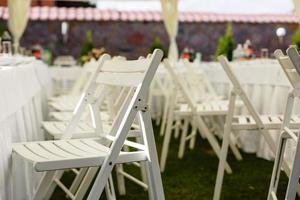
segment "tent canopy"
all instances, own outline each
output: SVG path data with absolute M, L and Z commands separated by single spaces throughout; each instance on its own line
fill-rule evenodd
M 179 11 L 198 11 L 205 12 L 226 13 L 249 14 L 258 14 L 265 13 L 276 14 L 280 14 L 293 13 L 294 7 L 292 0 L 235 0 L 179 0 L 179 4 L 178 7 Z M 97 3 L 97 7 L 101 9 L 129 10 L 161 10 L 161 5 L 159 0 L 90 0 Z

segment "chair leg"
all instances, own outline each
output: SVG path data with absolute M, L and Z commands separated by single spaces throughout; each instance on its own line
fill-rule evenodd
M 79 186 L 77 191 L 76 191 L 74 200 L 82 200 L 88 189 L 93 180 L 97 173 L 99 168 L 97 167 L 89 167 L 82 181 Z
M 161 101 L 160 97 L 159 97 L 155 99 L 156 101 L 157 108 L 156 119 L 156 125 L 157 127 L 160 123 L 161 115 L 161 108 L 162 110 L 161 105 Z
M 112 175 L 110 175 L 106 186 L 105 188 L 106 196 L 108 200 L 116 200 L 116 198 L 114 186 L 113 182 Z
M 148 175 L 149 195 L 151 199 L 158 200 L 165 200 L 164 193 L 159 166 L 156 149 L 154 136 L 151 119 L 150 115 L 148 111 L 145 112 L 139 112 L 140 117 L 144 123 L 141 123 L 141 127 L 143 135 L 144 143 L 148 148 L 148 159 L 145 163 Z
M 169 147 L 172 133 L 172 128 L 173 118 L 172 105 L 171 103 L 171 108 L 169 109 L 168 118 L 166 126 L 166 130 L 164 134 L 164 138 L 163 142 L 161 155 L 160 162 L 161 171 L 162 173 L 165 169 L 166 162 L 167 158 L 168 152 Z
M 217 177 L 215 185 L 213 200 L 219 200 L 220 198 L 221 191 L 222 187 L 223 178 L 224 176 L 224 172 L 227 155 L 229 143 L 230 131 L 227 131 L 224 133 L 222 145 L 221 152 L 219 159 L 219 164 L 217 173 Z
M 50 171 L 46 172 L 41 181 L 34 196 L 33 200 L 45 200 L 50 199 L 51 196 L 56 186 L 56 184 L 54 181 L 55 178 L 59 178 L 63 175 L 64 171 L 62 170 L 58 171 Z
M 180 144 L 178 154 L 178 158 L 181 159 L 182 159 L 184 154 L 186 142 L 187 142 L 186 140 L 188 128 L 188 118 L 185 118 L 184 121 L 183 130 L 181 136 Z
M 174 137 L 176 140 L 179 136 L 180 129 L 181 125 L 181 120 L 179 119 L 177 119 L 175 123 L 175 132 Z
M 146 170 L 146 167 L 144 162 L 140 162 L 140 168 L 142 180 L 142 183 L 143 181 L 146 185 L 148 182 L 147 174 Z M 136 139 L 137 143 L 144 144 L 142 137 L 141 135 L 140 137 L 136 137 Z M 145 187 L 144 190 L 146 190 Z
M 298 137 L 298 138 L 295 155 L 294 157 L 294 161 L 293 163 L 291 172 L 288 185 L 285 199 L 295 199 L 296 197 L 297 188 L 299 183 L 300 169 L 300 137 Z
M 195 128 L 197 127 L 193 128 L 191 135 L 195 135 L 190 139 L 189 145 L 189 149 L 192 150 L 194 149 L 196 141 L 197 135 L 197 128 Z
M 80 185 L 80 184 L 84 178 L 88 170 L 88 168 L 81 168 L 78 173 L 71 185 L 70 190 L 70 192 L 74 194 L 78 189 L 78 188 Z
M 124 176 L 120 173 L 119 172 L 119 171 L 123 171 L 123 164 L 119 164 L 117 165 L 116 166 L 116 172 L 117 178 L 118 190 L 120 195 L 125 195 L 126 193 L 125 180 Z
M 224 133 L 222 143 L 221 152 L 219 156 L 219 163 L 218 168 L 216 181 L 214 191 L 213 200 L 219 200 L 220 198 L 221 193 L 222 185 L 224 174 L 224 170 L 226 166 L 226 161 L 228 150 L 229 143 L 231 131 L 231 127 L 233 118 L 235 103 L 236 98 L 236 94 L 233 92 L 232 91 L 230 96 L 229 103 L 229 107 L 224 128 Z
M 230 138 L 229 143 L 231 150 L 232 151 L 235 158 L 240 161 L 241 160 L 243 159 L 241 154 L 237 146 L 236 147 L 236 143 L 234 141 L 233 136 L 234 138 L 233 132 L 231 135 L 230 133 Z
M 163 136 L 166 128 L 167 117 L 168 115 L 169 102 L 169 98 L 167 96 L 165 100 L 166 101 L 164 107 L 163 115 L 162 118 L 160 132 L 160 136 Z
M 197 126 L 200 132 L 201 132 L 205 133 L 206 137 L 212 148 L 218 157 L 220 160 L 222 156 L 221 152 L 221 149 L 217 140 L 214 135 L 210 132 L 206 125 L 203 121 L 201 117 L 199 116 L 198 115 L 197 122 Z M 224 166 L 227 173 L 231 174 L 232 172 L 232 171 L 228 163 L 227 164 L 226 160 Z M 227 152 L 226 153 L 227 155 Z
M 269 188 L 268 196 L 267 200 L 272 200 L 272 193 L 276 194 L 279 180 L 280 178 L 281 167 L 284 155 L 285 148 L 286 144 L 286 138 L 281 135 L 277 149 L 276 156 L 274 162 L 273 168 L 272 175 Z

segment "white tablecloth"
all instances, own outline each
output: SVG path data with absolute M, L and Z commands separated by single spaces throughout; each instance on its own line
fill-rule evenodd
M 231 64 L 236 75 L 254 106 L 260 114 L 284 114 L 284 111 L 288 94 L 291 88 L 290 84 L 279 64 L 276 60 L 257 60 L 259 61 L 238 62 L 234 62 Z M 268 159 L 272 159 L 274 157 L 263 137 L 257 133 L 251 134 L 242 132 L 239 139 L 240 139 L 243 150 L 247 152 L 256 153 L 260 157 Z M 225 96 L 228 96 L 230 90 L 231 84 L 220 64 L 216 63 L 202 63 L 200 66 L 205 72 L 219 93 Z M 286 159 L 291 161 L 295 146 L 290 142 L 287 149 Z M 300 113 L 300 102 L 296 99 L 294 113 Z M 278 132 L 272 131 L 272 137 L 277 144 L 279 136 Z M 244 108 L 243 113 L 248 112 Z
M 40 128 L 40 123 L 47 114 L 47 103 L 46 98 L 48 86 L 50 82 L 48 71 L 48 67 L 40 61 L 34 61 L 24 64 L 18 64 L 18 66 L 0 66 L 0 89 L 1 93 L 0 104 L 0 199 L 7 200 L 30 199 L 34 187 L 37 183 L 41 174 L 32 173 L 33 171 L 31 165 L 20 161 L 12 162 L 11 156 L 12 143 L 25 141 L 40 140 L 44 139 L 43 135 Z M 13 168 L 12 163 L 14 163 Z
M 82 71 L 82 68 L 78 66 L 69 67 L 51 66 L 49 69 L 50 74 L 52 83 L 52 91 L 54 95 L 60 95 L 68 93 L 72 87 L 75 81 L 79 76 Z

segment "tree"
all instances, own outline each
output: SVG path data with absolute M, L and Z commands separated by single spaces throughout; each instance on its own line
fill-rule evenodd
M 224 36 L 219 39 L 218 45 L 216 53 L 216 56 L 223 55 L 224 55 L 231 61 L 233 57 L 234 43 L 233 33 L 232 29 L 232 25 L 229 23 L 227 26 L 226 31 Z

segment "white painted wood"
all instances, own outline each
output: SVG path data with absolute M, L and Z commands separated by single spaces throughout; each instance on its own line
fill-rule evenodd
M 227 133 L 236 130 L 258 130 L 262 135 L 265 139 L 271 150 L 276 154 L 276 145 L 269 133 L 270 130 L 280 130 L 283 122 L 279 119 L 283 117 L 269 115 L 267 116 L 263 116 L 258 113 L 254 107 L 244 91 L 235 75 L 232 70 L 227 59 L 223 56 L 219 56 L 218 59 L 230 80 L 233 86 L 232 94 L 239 96 L 243 102 L 250 114 L 250 116 L 232 116 L 235 114 L 232 112 L 228 112 L 227 117 L 229 119 L 230 123 L 226 125 L 229 130 L 224 133 L 224 137 L 228 137 L 227 139 L 223 138 L 222 147 L 222 158 L 219 163 L 215 188 L 214 195 L 214 200 L 220 199 L 221 193 L 222 184 L 224 173 L 223 174 L 224 168 L 223 162 L 226 160 L 228 145 L 228 141 L 230 137 Z M 288 164 L 283 160 L 283 168 L 288 176 L 290 170 Z M 292 122 L 294 126 L 300 126 L 300 121 L 296 122 Z M 233 119 L 238 117 L 238 120 Z
M 75 114 L 62 136 L 61 140 L 21 143 L 13 144 L 13 150 L 14 154 L 33 163 L 34 167 L 36 171 L 48 171 L 45 177 L 42 181 L 37 193 L 35 199 L 44 199 L 47 195 L 48 189 L 53 187 L 53 183 L 60 185 L 59 179 L 61 175 L 56 176 L 55 170 L 61 173 L 63 169 L 84 168 L 90 168 L 84 176 L 88 184 L 95 174 L 91 167 L 101 167 L 88 197 L 88 199 L 98 199 L 105 187 L 108 195 L 111 199 L 115 198 L 110 174 L 115 164 L 128 162 L 145 161 L 148 173 L 149 183 L 149 190 L 150 196 L 154 199 L 164 199 L 164 195 L 158 163 L 151 120 L 147 104 L 147 96 L 150 84 L 156 71 L 162 57 L 162 52 L 159 50 L 155 50 L 153 55 L 144 60 L 133 62 L 129 66 L 138 63 L 143 67 L 133 69 L 138 70 L 144 69 L 143 73 L 139 72 L 141 78 L 134 91 L 133 95 L 128 96 L 122 106 L 112 126 L 111 132 L 112 138 L 112 142 L 110 146 L 106 146 L 101 138 L 72 139 L 72 135 L 77 126 L 81 129 L 85 129 L 91 127 L 87 124 L 80 124 L 80 118 L 84 111 L 84 108 L 87 104 L 95 102 L 92 96 L 96 89 L 96 79 L 99 74 L 111 72 L 113 75 L 116 71 L 121 69 L 121 65 L 115 68 L 105 69 L 102 73 L 101 68 L 109 57 L 105 55 L 101 57 L 101 60 L 96 74 L 90 78 L 90 84 L 86 89 L 75 111 Z M 143 140 L 142 144 L 126 141 L 128 135 L 136 117 L 138 117 L 143 135 Z M 133 147 L 142 147 L 141 150 L 130 152 L 121 151 L 124 144 L 128 145 L 135 144 Z M 74 194 L 74 199 L 82 199 L 83 193 L 87 189 L 87 185 L 79 185 L 78 190 L 81 194 Z M 107 82 L 107 84 L 116 85 L 121 84 L 118 80 Z M 126 77 L 130 72 L 123 73 Z M 59 124 L 56 128 L 63 129 Z M 64 190 L 70 192 L 66 188 L 62 187 Z M 97 112 L 93 108 L 91 112 Z
M 173 81 L 174 87 L 171 99 L 172 102 L 170 103 L 168 119 L 166 131 L 164 135 L 164 139 L 161 156 L 160 162 L 161 170 L 164 171 L 171 137 L 171 126 L 174 120 L 182 119 L 187 116 L 190 116 L 194 122 L 196 129 L 200 131 L 200 134 L 206 138 L 207 138 L 209 142 L 217 156 L 221 155 L 220 154 L 220 147 L 217 140 L 214 135 L 209 129 L 208 126 L 203 119 L 203 117 L 212 116 L 226 115 L 228 108 L 227 106 L 225 110 L 219 110 L 224 108 L 226 103 L 223 101 L 212 100 L 199 103 L 197 101 L 191 94 L 193 93 L 179 76 L 176 72 L 176 68 L 170 65 L 169 61 L 166 58 L 164 61 L 164 65 L 168 71 Z M 181 140 L 180 154 L 178 155 L 183 155 L 184 148 L 183 143 L 186 142 L 191 142 L 191 147 L 193 147 L 195 142 L 195 135 L 190 135 L 186 134 Z M 184 104 L 179 104 L 179 109 L 175 109 L 178 98 L 176 97 L 177 90 L 181 92 L 181 96 L 185 102 Z M 231 170 L 228 164 L 226 162 L 226 169 L 228 173 L 231 173 Z M 187 141 L 188 138 L 191 141 Z M 228 106 L 228 100 L 227 103 Z
M 294 99 L 300 97 L 299 88 L 299 83 L 300 77 L 299 73 L 300 57 L 295 47 L 290 47 L 287 51 L 288 56 L 284 56 L 281 50 L 276 50 L 274 54 L 277 59 L 281 65 L 283 70 L 288 78 L 290 82 L 294 89 L 289 93 L 287 101 L 285 113 L 281 129 L 281 134 L 278 145 L 274 164 L 269 188 L 268 199 L 277 199 L 276 194 L 280 177 L 281 168 L 285 166 L 284 159 L 284 155 L 286 144 L 288 139 L 292 139 L 297 142 L 295 155 L 292 167 L 287 174 L 289 178 L 288 186 L 286 192 L 285 199 L 296 199 L 296 193 L 300 191 L 299 187 L 300 163 L 299 154 L 300 156 L 300 143 L 299 139 L 294 132 L 289 129 L 292 128 L 291 121 L 295 123 L 299 120 L 299 116 L 292 116 L 292 114 L 294 103 Z

